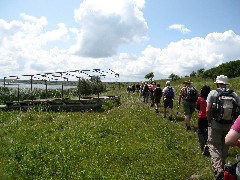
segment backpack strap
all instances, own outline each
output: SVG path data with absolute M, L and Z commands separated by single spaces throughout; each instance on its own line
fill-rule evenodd
M 229 92 L 230 94 L 234 92 L 234 91 L 229 89 L 227 90 L 223 90 L 218 88 L 215 90 L 219 93 L 224 92 Z

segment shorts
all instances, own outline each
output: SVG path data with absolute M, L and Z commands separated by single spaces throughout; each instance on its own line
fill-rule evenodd
M 195 110 L 196 106 L 196 102 L 195 101 L 193 102 L 183 101 L 183 105 L 184 115 L 192 115 Z
M 162 96 L 158 96 L 154 97 L 154 103 L 160 103 L 161 97 Z
M 165 99 L 164 100 L 164 108 L 170 107 L 168 108 L 172 109 L 173 107 L 173 99 L 167 98 Z

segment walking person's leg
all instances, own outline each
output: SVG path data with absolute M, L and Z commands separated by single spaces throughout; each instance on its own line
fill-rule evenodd
M 164 109 L 164 118 L 166 118 L 166 114 L 168 105 L 167 99 L 164 99 L 163 103 Z
M 186 126 L 186 130 L 191 130 L 190 123 L 190 115 L 185 115 L 185 120 Z
M 184 114 L 184 118 L 186 125 L 186 130 L 191 130 L 190 125 L 190 110 L 189 103 L 185 101 L 183 103 Z
M 199 118 L 198 119 L 198 135 L 199 143 L 201 151 L 205 150 L 204 149 L 205 144 L 206 144 L 204 135 L 205 131 L 205 128 L 204 123 L 205 119 Z
M 169 101 L 169 120 L 172 120 L 172 114 L 173 110 L 172 112 L 173 106 L 173 100 L 171 98 Z
M 155 102 L 155 109 L 156 113 L 159 113 L 159 103 L 157 102 Z
M 223 149 L 222 135 L 222 131 L 220 130 L 214 129 L 210 127 L 208 130 L 208 137 L 209 149 L 211 157 L 211 162 L 212 166 L 215 176 L 216 180 L 217 179 L 223 178 L 224 166 L 225 162 L 223 162 Z M 226 149 L 224 150 L 225 152 L 226 150 Z

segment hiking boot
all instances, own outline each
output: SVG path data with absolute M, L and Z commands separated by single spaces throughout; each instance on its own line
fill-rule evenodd
M 215 177 L 215 180 L 223 180 L 224 176 L 224 172 L 222 172 L 218 173 Z
M 169 116 L 169 120 L 171 121 L 172 120 L 172 116 Z
M 203 149 L 202 155 L 203 154 L 205 156 L 210 156 L 209 148 L 206 144 Z

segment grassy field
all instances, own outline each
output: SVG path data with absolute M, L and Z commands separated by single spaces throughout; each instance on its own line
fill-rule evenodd
M 121 95 L 121 105 L 110 110 L 102 112 L 44 112 L 31 110 L 27 112 L 6 112 L 0 111 L 0 179 L 144 179 L 183 180 L 195 178 L 204 180 L 213 179 L 210 158 L 202 155 L 198 144 L 197 131 L 197 112 L 195 112 L 192 122 L 192 131 L 185 132 L 185 124 L 183 120 L 182 107 L 180 109 L 180 113 L 176 116 L 177 98 L 175 98 L 174 107 L 174 116 L 177 120 L 176 123 L 163 118 L 163 108 L 161 103 L 160 115 L 156 114 L 154 108 L 151 108 L 149 104 L 144 104 L 139 94 L 128 94 L 125 89 L 108 92 L 117 95 Z M 195 87 L 200 90 L 203 85 L 207 84 L 214 88 L 213 80 L 193 79 Z M 239 95 L 239 79 L 231 79 L 231 86 Z M 183 80 L 172 83 L 177 95 Z M 229 158 L 233 159 L 238 152 L 237 148 L 231 148 Z M 160 81 L 163 87 L 164 82 Z

